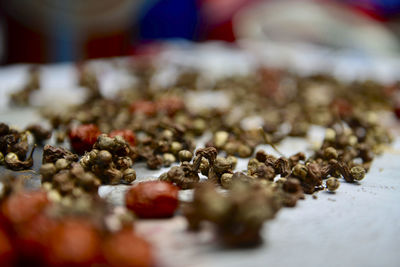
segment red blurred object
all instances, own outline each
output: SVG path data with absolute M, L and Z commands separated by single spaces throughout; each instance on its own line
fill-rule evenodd
M 49 203 L 46 192 L 41 191 L 24 191 L 13 194 L 2 203 L 2 211 L 3 215 L 7 220 L 13 224 L 19 224 L 27 222 L 40 213 Z
M 173 215 L 175 211 L 178 206 L 178 196 L 179 188 L 172 184 L 167 182 L 161 181 L 149 181 L 140 183 L 134 186 L 127 192 L 125 197 L 126 203 L 127 208 L 131 210 L 140 217 L 147 218 L 158 218 L 169 217 Z
M 97 138 L 101 133 L 99 129 L 96 125 L 92 124 L 84 124 L 72 129 L 69 134 L 69 137 L 71 145 L 74 151 L 79 154 L 83 154 L 86 150 L 87 151 L 91 150 L 97 139 Z
M 6 232 L 1 229 L 0 230 L 0 266 L 5 267 L 9 267 L 13 266 L 15 254 L 12 246 L 10 238 L 7 236 Z
M 132 103 L 130 107 L 130 111 L 133 113 L 140 113 L 144 114 L 148 116 L 153 116 L 156 114 L 157 110 L 156 104 L 155 103 L 151 101 L 141 100 L 137 100 Z
M 93 225 L 86 220 L 74 218 L 70 218 L 65 220 L 56 227 L 50 234 L 51 237 L 49 241 L 46 253 L 46 261 L 52 266 L 58 267 L 87 266 L 91 266 L 96 263 L 100 262 L 101 249 L 100 244 L 101 240 L 98 233 Z
M 127 129 L 124 129 L 120 130 L 113 130 L 109 135 L 110 137 L 114 137 L 118 135 L 123 137 L 131 146 L 135 146 L 136 144 L 136 137 L 134 133 L 131 130 Z
M 185 106 L 183 101 L 181 98 L 171 96 L 173 97 L 166 97 L 161 99 L 157 101 L 157 109 L 162 112 L 168 114 L 166 115 L 172 116 L 178 111 L 184 109 Z
M 58 224 L 57 222 L 51 219 L 44 214 L 40 214 L 29 221 L 25 223 L 16 229 L 17 236 L 16 239 L 16 246 L 18 251 L 19 259 L 22 263 L 26 265 L 36 263 L 39 265 L 43 264 L 44 258 L 44 253 L 47 246 L 49 242 L 51 237 L 50 235 L 55 228 Z
M 111 267 L 144 267 L 153 266 L 154 262 L 149 243 L 134 234 L 130 228 L 121 230 L 120 232 L 114 234 L 107 239 L 103 244 L 103 251 L 105 259 Z

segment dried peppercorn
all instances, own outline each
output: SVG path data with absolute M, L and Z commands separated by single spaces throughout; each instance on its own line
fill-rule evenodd
M 93 146 L 96 142 L 98 137 L 101 133 L 99 129 L 96 125 L 92 124 L 85 124 L 76 127 L 72 129 L 69 133 L 69 137 L 71 145 L 74 151 L 78 153 L 78 154 L 82 154 L 86 151 L 87 151 L 91 150 Z
M 157 110 L 164 113 L 165 113 L 170 116 L 177 114 L 175 113 L 181 110 L 184 109 L 185 106 L 183 101 L 181 98 L 177 97 L 165 97 L 160 99 L 156 102 Z
M 90 266 L 96 263 L 99 263 L 101 254 L 100 239 L 98 232 L 92 224 L 85 219 L 68 218 L 58 225 L 50 234 L 51 237 L 47 246 L 46 261 L 51 266 L 59 267 L 60 266 Z
M 27 131 L 28 131 L 32 133 L 35 139 L 35 142 L 38 144 L 42 144 L 43 142 L 44 141 L 50 138 L 52 133 L 50 130 L 46 129 L 41 126 L 37 124 L 32 124 L 34 125 L 30 125 L 24 130 Z
M 178 194 L 179 188 L 170 183 L 162 181 L 149 181 L 140 183 L 134 186 L 129 189 L 125 196 L 125 200 L 127 208 L 133 211 L 137 216 L 145 218 L 158 218 L 169 217 L 173 215 L 178 205 Z
M 103 242 L 103 251 L 104 257 L 107 263 L 111 267 L 118 267 L 122 266 L 127 267 L 149 267 L 154 265 L 154 261 L 151 249 L 150 244 L 143 239 L 134 234 L 130 228 L 127 228 L 113 234 L 109 237 Z
M 333 177 L 331 177 L 327 179 L 326 184 L 327 189 L 332 192 L 336 191 L 339 188 L 340 184 L 340 183 L 338 179 Z
M 114 137 L 118 135 L 123 137 L 131 146 L 135 146 L 136 144 L 136 137 L 134 133 L 130 130 L 128 129 L 124 129 L 122 130 L 114 130 L 111 132 L 109 134 L 110 137 Z

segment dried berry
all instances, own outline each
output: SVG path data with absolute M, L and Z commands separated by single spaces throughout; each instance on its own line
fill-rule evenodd
M 339 188 L 340 184 L 340 183 L 338 179 L 333 177 L 331 177 L 327 179 L 326 184 L 327 189 L 332 192 L 336 191 Z
M 137 216 L 145 218 L 158 218 L 169 217 L 173 215 L 178 205 L 178 194 L 179 188 L 175 186 L 170 183 L 161 181 L 149 181 L 140 183 L 130 188 L 125 197 L 126 204 L 127 208 L 133 211 Z
M 71 130 L 69 134 L 70 143 L 73 150 L 79 154 L 83 154 L 86 151 L 90 151 L 97 140 L 97 138 L 101 133 L 99 129 L 96 125 L 92 124 L 85 124 L 76 127 Z

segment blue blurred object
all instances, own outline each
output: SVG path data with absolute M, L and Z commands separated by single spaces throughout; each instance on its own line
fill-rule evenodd
M 145 3 L 140 10 L 139 21 L 139 39 L 144 41 L 151 40 L 177 38 L 182 38 L 190 40 L 197 40 L 197 29 L 199 18 L 198 9 L 196 0 L 152 0 Z

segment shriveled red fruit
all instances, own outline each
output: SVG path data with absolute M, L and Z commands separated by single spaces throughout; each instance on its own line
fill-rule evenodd
M 127 209 L 128 208 L 131 210 L 138 216 L 144 218 L 158 218 L 169 217 L 173 215 L 178 205 L 178 196 L 179 188 L 172 184 L 167 182 L 161 181 L 149 181 L 147 182 L 143 182 L 136 185 L 129 189 L 125 197 Z
M 49 203 L 46 193 L 42 191 L 22 191 L 14 194 L 7 198 L 3 203 L 1 208 L 3 215 L 7 220 L 13 224 L 18 224 L 26 222 L 30 220 L 41 212 Z
M 114 137 L 118 135 L 123 137 L 131 146 L 135 146 L 136 142 L 136 137 L 132 130 L 127 129 L 123 129 L 121 130 L 113 130 L 109 135 L 110 137 Z
M 86 150 L 87 151 L 91 150 L 97 139 L 97 138 L 101 133 L 99 129 L 96 125 L 92 124 L 86 124 L 75 127 L 69 133 L 69 137 L 71 145 L 71 146 L 75 152 L 79 154 L 83 154 Z
M 12 246 L 10 238 L 7 236 L 6 232 L 1 229 L 0 230 L 0 266 L 5 267 L 9 267 L 13 266 L 14 260 L 14 256 L 15 256 L 13 247 Z
M 98 262 L 101 254 L 100 239 L 99 235 L 94 226 L 87 221 L 82 219 L 71 218 L 67 218 L 54 229 L 50 234 L 50 238 L 46 253 L 46 261 L 51 266 L 90 266 Z
M 131 229 L 124 229 L 119 232 L 114 234 L 105 240 L 103 244 L 103 252 L 106 262 L 112 267 L 144 267 L 153 266 L 154 262 L 153 257 L 151 251 L 151 247 L 148 242 L 134 234 Z
M 144 114 L 148 116 L 153 116 L 156 114 L 157 110 L 156 105 L 154 102 L 145 100 L 136 100 L 138 101 L 134 101 L 130 106 L 130 111 L 133 113 L 140 113 Z
M 55 228 L 58 224 L 58 222 L 51 219 L 44 214 L 40 214 L 31 220 L 16 228 L 16 234 L 17 234 L 15 243 L 16 243 L 18 249 L 19 259 L 22 261 L 21 264 L 24 265 L 35 263 L 40 266 L 43 263 L 44 255 L 46 247 L 49 242 L 51 236 L 50 235 Z
M 169 97 L 161 98 L 161 99 L 157 101 L 157 108 L 158 110 L 167 114 L 170 116 L 172 116 L 178 111 L 183 109 L 184 107 L 184 103 L 182 99 L 178 97 L 176 97 L 172 96 L 174 97 Z

